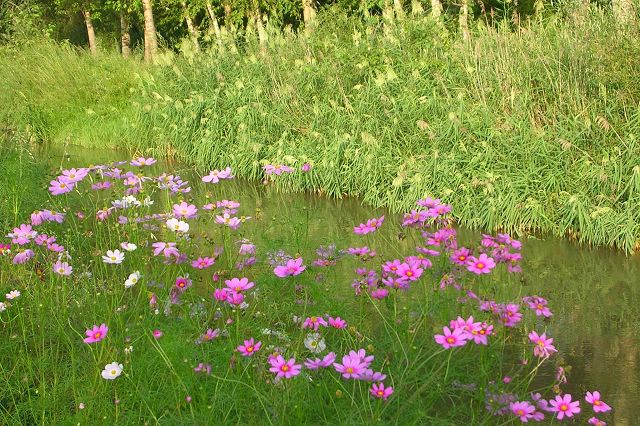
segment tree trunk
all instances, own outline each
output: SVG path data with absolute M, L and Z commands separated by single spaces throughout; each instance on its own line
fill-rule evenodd
M 190 36 L 192 40 L 195 52 L 200 52 L 200 47 L 198 37 L 198 32 L 189 14 L 187 9 L 186 2 L 182 0 L 182 6 L 185 17 L 185 19 L 188 29 Z
M 267 41 L 268 40 L 267 33 L 265 29 L 260 11 L 256 4 L 254 15 L 255 24 L 257 29 L 260 47 L 262 53 L 266 53 Z
M 305 27 L 309 26 L 314 19 L 316 14 L 316 11 L 313 2 L 315 0 L 302 0 L 303 12 L 303 19 L 305 26 Z
M 434 19 L 439 21 L 441 17 L 443 11 L 443 7 L 441 1 L 439 0 L 431 0 L 431 15 Z
M 151 0 L 142 0 L 144 17 L 144 40 L 145 46 L 144 57 L 146 62 L 152 62 L 157 54 L 158 48 L 156 30 L 154 22 Z
M 93 55 L 97 54 L 97 50 L 96 37 L 94 28 L 91 17 L 90 10 L 86 9 L 82 11 L 84 18 L 86 26 L 90 51 Z
M 470 39 L 470 33 L 468 23 L 469 5 L 468 0 L 462 0 L 462 5 L 459 12 L 459 27 L 463 37 L 464 42 L 468 42 Z
M 403 7 L 402 0 L 394 0 L 393 2 L 393 6 L 396 18 L 400 20 L 404 18 L 404 16 L 405 16 Z
M 213 9 L 211 2 L 207 1 L 206 3 L 207 11 L 211 20 L 211 23 L 214 33 L 218 47 L 221 52 L 224 51 L 224 46 L 222 42 L 222 35 L 219 23 Z
M 424 10 L 419 0 L 412 0 L 411 3 L 411 14 L 415 16 L 421 15 L 424 11 Z
M 614 15 L 618 24 L 624 27 L 629 27 L 633 24 L 636 18 L 634 7 L 633 0 L 612 0 L 612 7 Z
M 126 58 L 130 56 L 131 51 L 130 44 L 131 40 L 130 33 L 130 23 L 128 14 L 124 10 L 120 10 L 121 37 L 121 46 L 122 56 Z

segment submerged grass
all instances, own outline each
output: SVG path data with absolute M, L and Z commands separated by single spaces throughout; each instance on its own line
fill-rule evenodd
M 258 45 L 248 42 L 238 54 L 209 52 L 192 58 L 166 54 L 154 68 L 107 53 L 94 59 L 71 48 L 48 43 L 4 50 L 0 58 L 0 101 L 14 108 L 0 112 L 2 122 L 28 129 L 44 139 L 99 147 L 114 146 L 155 155 L 173 157 L 204 167 L 231 166 L 239 176 L 259 180 L 264 163 L 313 164 L 312 173 L 288 176 L 281 185 L 281 189 L 316 191 L 335 197 L 358 196 L 373 206 L 387 206 L 396 211 L 408 210 L 421 195 L 437 195 L 456 206 L 455 219 L 468 227 L 524 233 L 547 232 L 590 244 L 616 247 L 630 253 L 639 248 L 640 236 L 640 85 L 634 77 L 640 73 L 640 48 L 633 37 L 620 32 L 610 17 L 595 13 L 581 25 L 557 18 L 528 24 L 520 29 L 477 27 L 471 45 L 458 44 L 455 37 L 427 19 L 409 19 L 390 28 L 376 22 L 365 23 L 326 11 L 314 33 L 303 35 L 271 34 L 268 56 L 261 55 Z

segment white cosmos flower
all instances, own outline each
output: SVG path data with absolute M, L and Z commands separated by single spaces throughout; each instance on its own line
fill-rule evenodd
M 121 247 L 125 250 L 129 252 L 135 251 L 137 249 L 137 245 L 132 243 L 127 242 L 123 242 L 122 244 L 121 242 Z
M 116 362 L 112 362 L 112 363 L 106 365 L 104 369 L 101 374 L 104 379 L 109 380 L 113 380 L 120 376 L 123 370 L 123 365 Z
M 124 253 L 120 252 L 121 251 L 117 249 L 115 250 L 108 250 L 105 256 L 102 256 L 103 260 L 103 262 L 110 264 L 121 264 L 125 257 Z
M 306 348 L 313 353 L 319 353 L 325 350 L 326 348 L 325 340 L 321 336 L 319 333 L 311 333 L 307 335 L 304 341 L 304 344 Z
M 154 202 L 151 198 L 147 196 L 143 201 L 142 204 L 146 207 L 150 206 L 154 204 Z
M 125 282 L 125 288 L 130 288 L 137 284 L 141 277 L 141 275 L 138 271 L 133 272 L 135 273 L 130 274 L 128 278 Z
M 6 304 L 4 302 L 0 302 L 0 312 L 2 312 L 6 310 Z
M 175 218 L 170 218 L 172 219 L 167 220 L 166 224 L 168 228 L 176 232 L 185 233 L 189 231 L 189 225 L 187 222 L 181 221 Z

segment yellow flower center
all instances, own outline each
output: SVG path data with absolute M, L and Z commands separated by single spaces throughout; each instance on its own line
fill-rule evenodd
M 477 263 L 477 265 L 476 265 L 478 269 L 482 269 L 486 266 L 484 264 L 480 262 L 481 263 Z
M 281 371 L 286 372 L 290 371 L 289 370 L 289 366 L 288 365 L 284 365 L 281 367 Z

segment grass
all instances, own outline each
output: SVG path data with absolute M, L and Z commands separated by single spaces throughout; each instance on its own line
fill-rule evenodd
M 4 301 L 6 309 L 0 313 L 0 332 L 5 343 L 0 346 L 0 424 L 155 423 L 168 424 L 202 424 L 214 418 L 218 424 L 361 424 L 366 422 L 409 424 L 494 424 L 496 418 L 484 409 L 485 391 L 512 392 L 524 398 L 537 369 L 526 335 L 531 327 L 544 328 L 532 312 L 523 312 L 526 319 L 515 328 L 501 327 L 489 312 L 479 312 L 473 303 L 457 303 L 458 291 L 436 289 L 441 274 L 454 273 L 465 288 L 505 301 L 520 297 L 518 282 L 499 265 L 490 276 L 477 277 L 450 264 L 447 256 L 433 257 L 433 267 L 406 292 L 393 291 L 388 298 L 375 302 L 366 291 L 356 298 L 349 284 L 356 266 L 377 270 L 381 261 L 410 254 L 421 240 L 420 229 L 406 229 L 406 237 L 398 240 L 399 218 L 388 217 L 380 231 L 364 236 L 352 235 L 353 222 L 340 226 L 308 204 L 293 204 L 283 196 L 278 211 L 262 212 L 260 197 L 282 198 L 276 181 L 266 187 L 266 193 L 246 191 L 246 185 L 232 181 L 206 186 L 194 172 L 164 166 L 148 169 L 122 168 L 157 177 L 162 172 L 178 174 L 192 183 L 189 194 L 173 194 L 146 180 L 138 199 L 152 198 L 154 206 L 116 210 L 102 222 L 93 213 L 123 196 L 126 187 L 116 178 L 112 190 L 90 191 L 90 184 L 103 178 L 96 170 L 68 194 L 49 198 L 40 208 L 66 212 L 64 223 L 49 222 L 35 227 L 39 232 L 55 236 L 71 258 L 29 243 L 36 256 L 25 264 L 11 265 L 11 259 L 21 248 L 14 244 L 12 255 L 0 256 L 0 295 L 16 289 L 23 293 L 16 299 Z M 394 386 L 394 395 L 386 402 L 370 398 L 367 382 L 341 379 L 333 369 L 316 372 L 305 369 L 300 376 L 274 384 L 274 375 L 267 371 L 267 354 L 277 351 L 300 362 L 313 355 L 303 343 L 308 334 L 295 319 L 327 314 L 344 318 L 350 325 L 345 329 L 320 328 L 328 349 L 341 356 L 349 350 L 363 348 L 376 357 L 371 367 L 388 375 L 385 384 Z M 182 199 L 199 207 L 208 202 L 229 198 L 240 199 L 240 215 L 252 216 L 236 232 L 213 222 L 216 215 L 200 208 L 198 219 L 190 219 L 189 239 L 162 226 L 165 220 L 135 221 L 152 213 L 168 212 Z M 471 345 L 448 351 L 435 344 L 432 337 L 452 318 L 472 314 L 497 325 L 489 346 Z M 365 244 L 377 250 L 380 256 L 366 262 L 345 255 L 334 267 L 322 268 L 311 265 L 317 246 L 336 242 L 339 248 Z M 162 256 L 154 258 L 150 244 L 156 241 L 174 241 L 190 260 L 212 254 L 216 245 L 225 249 L 212 268 L 198 271 L 186 263 L 162 262 Z M 223 282 L 211 280 L 214 271 L 223 279 L 244 275 L 256 283 L 255 290 L 245 292 L 247 305 L 243 310 L 210 297 Z M 267 260 L 269 251 L 282 250 L 304 258 L 307 269 L 300 276 L 276 278 Z M 248 238 L 257 246 L 257 264 L 238 272 L 235 268 L 239 239 Z M 122 264 L 105 264 L 100 257 L 124 241 L 135 243 L 139 249 L 127 253 Z M 263 341 L 263 349 L 251 358 L 241 357 L 234 348 L 249 336 Z M 85 329 L 104 322 L 110 327 L 106 339 L 91 345 L 83 343 Z M 176 279 L 189 273 L 194 285 L 179 297 L 181 303 L 173 304 L 169 300 Z M 99 377 L 104 365 L 115 361 L 124 364 L 124 374 L 110 382 Z M 70 276 L 56 275 L 51 265 L 60 258 L 74 266 Z M 221 330 L 221 336 L 210 342 L 194 343 L 208 328 Z M 133 288 L 124 288 L 124 279 L 137 269 L 143 277 Z M 192 369 L 200 363 L 211 363 L 212 375 L 196 374 Z M 506 373 L 515 379 L 508 385 L 498 380 Z M 163 336 L 156 340 L 151 334 L 154 329 L 162 330 Z M 151 293 L 157 296 L 158 306 L 150 305 Z M 515 362 L 521 357 L 529 361 L 526 367 Z M 128 223 L 117 223 L 120 215 L 127 215 Z
M 558 16 L 525 24 L 518 32 L 501 26 L 476 28 L 471 46 L 460 45 L 456 37 L 425 19 L 409 19 L 385 31 L 378 21 L 361 22 L 331 11 L 320 15 L 319 27 L 309 35 L 271 34 L 268 57 L 260 54 L 259 47 L 249 40 L 240 52 L 183 57 L 168 54 L 153 68 L 106 53 L 97 58 L 48 42 L 4 49 L 0 59 L 0 101 L 16 107 L 0 112 L 0 120 L 10 126 L 29 130 L 38 137 L 60 143 L 67 141 L 95 147 L 111 146 L 183 160 L 203 168 L 231 166 L 239 176 L 259 180 L 264 163 L 313 164 L 313 173 L 292 175 L 281 188 L 296 191 L 316 191 L 333 197 L 356 196 L 375 207 L 386 206 L 397 212 L 410 208 L 417 197 L 436 195 L 455 205 L 455 219 L 465 226 L 488 230 L 504 230 L 521 235 L 541 232 L 574 239 L 584 244 L 616 247 L 630 254 L 640 247 L 640 173 L 638 137 L 640 130 L 640 86 L 634 77 L 640 70 L 640 49 L 631 34 L 620 33 L 611 17 L 595 11 L 581 26 Z

